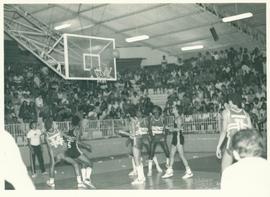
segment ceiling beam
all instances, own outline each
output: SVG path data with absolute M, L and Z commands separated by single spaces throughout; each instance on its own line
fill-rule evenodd
M 81 17 L 81 14 L 85 12 L 91 11 L 95 9 L 103 7 L 108 5 L 110 4 L 100 4 L 102 5 L 95 6 L 87 9 L 81 10 L 78 12 L 76 12 L 68 8 L 65 9 L 68 9 L 70 13 L 71 10 L 72 12 L 71 16 L 63 18 L 64 19 L 58 19 L 56 18 L 55 20 L 51 20 L 50 23 L 50 24 L 54 24 L 59 23 L 65 21 L 71 20 L 75 18 L 76 17 Z M 55 4 L 55 7 L 59 7 L 60 8 L 60 6 L 58 4 Z M 87 26 L 87 28 L 89 28 L 93 26 L 93 23 L 91 26 Z M 61 6 L 62 7 L 61 8 L 65 8 L 66 7 Z
M 165 36 L 181 32 L 181 33 L 183 32 L 192 30 L 205 27 L 207 26 L 211 26 L 222 22 L 219 20 L 217 21 L 206 23 L 199 25 L 194 26 L 187 28 L 183 29 L 179 29 L 174 31 L 162 33 L 151 36 L 150 39 L 152 39 Z
M 110 4 L 101 4 L 96 6 L 95 6 L 85 9 L 79 11 L 78 13 L 80 14 L 86 12 L 91 11 L 98 8 L 104 7 Z
M 158 5 L 153 7 L 147 8 L 137 11 L 125 14 L 115 17 L 101 21 L 97 21 L 91 26 L 89 26 L 83 29 L 85 30 L 89 28 L 109 22 L 120 19 L 126 17 L 139 14 L 145 12 L 162 7 L 169 5 L 167 4 L 160 4 Z M 94 9 L 97 8 L 103 7 L 108 5 L 110 4 L 101 4 L 103 5 L 96 6 L 93 8 L 88 9 L 80 11 L 81 12 L 76 12 L 68 8 L 65 9 L 67 9 L 73 12 L 75 14 L 72 14 L 69 18 L 65 18 L 64 21 L 70 20 L 76 17 L 80 16 L 81 17 L 83 13 Z M 62 21 L 56 20 L 55 20 L 50 23 L 52 24 L 57 23 Z M 61 5 L 57 5 L 58 7 L 61 6 L 63 8 L 66 8 L 62 6 Z
M 146 27 L 147 27 L 163 23 L 175 20 L 182 18 L 188 17 L 203 13 L 205 11 L 201 10 L 199 11 L 192 12 L 182 15 L 180 15 L 166 19 L 145 24 L 134 27 L 123 29 L 119 31 L 115 32 L 117 33 L 121 33 L 129 31 L 136 29 L 136 30 L 139 29 Z
M 79 15 L 74 11 L 68 8 L 64 7 L 60 5 L 58 5 L 56 6 L 66 11 L 71 13 L 73 15 L 77 15 L 75 16 Z M 97 21 L 91 18 L 84 15 L 80 15 L 80 17 L 91 22 L 92 23 L 96 24 L 97 22 Z M 107 25 L 103 24 L 102 26 L 107 29 L 113 32 L 114 33 L 116 33 L 116 29 L 113 28 Z M 147 43 L 143 42 L 139 42 L 142 43 L 146 46 L 152 48 L 154 48 L 152 47 L 154 46 Z M 123 35 L 125 37 L 130 37 L 130 35 L 124 33 L 120 34 Z
M 49 9 L 56 7 L 56 5 L 50 4 L 49 3 L 47 7 L 40 8 L 42 9 L 39 9 L 32 12 L 29 12 L 29 14 L 33 15 L 39 13 L 43 11 L 47 11 Z M 15 16 L 14 19 L 15 20 L 21 17 L 22 16 Z M 12 10 L 17 11 L 15 9 Z
M 162 45 L 154 47 L 154 49 L 166 48 L 169 47 L 173 46 L 182 45 L 198 41 L 208 40 L 209 39 L 213 39 L 212 36 L 204 36 L 206 37 L 195 38 L 197 39 L 192 39 L 180 42 L 175 43 L 175 42 L 170 44 Z M 228 32 L 227 32 L 219 34 L 219 36 L 223 36 L 229 34 L 240 33 L 236 31 L 230 31 Z
M 34 11 L 29 13 L 32 15 L 33 15 L 40 12 L 48 10 L 48 9 L 56 7 L 54 4 L 48 4 L 48 6 Z
M 56 5 L 60 8 L 64 10 L 72 13 L 72 14 L 77 16 L 78 14 L 74 11 L 70 9 L 64 7 L 60 5 Z M 88 20 L 93 23 L 97 23 L 97 21 L 91 18 L 84 15 L 80 15 L 80 17 L 86 20 Z M 141 41 L 137 43 L 142 43 L 143 45 L 152 49 L 154 49 L 154 46 L 153 45 L 146 42 Z M 107 25 L 103 24 L 102 26 L 115 33 L 117 32 L 117 30 Z M 158 49 L 158 50 L 163 52 L 168 53 L 168 50 L 166 50 L 162 48 Z M 129 37 L 131 36 L 125 33 L 120 33 L 125 37 Z
M 240 21 L 233 22 L 229 23 L 225 23 L 229 26 L 229 25 L 238 31 L 250 37 L 262 45 L 265 45 L 266 41 L 266 39 L 264 35 L 259 31 L 257 31 L 254 27 L 253 30 L 251 26 L 249 29 L 251 30 L 248 32 L 243 30 L 243 23 L 244 25 L 246 24 L 245 22 L 240 20 Z M 224 12 L 223 10 L 219 10 L 219 12 L 214 8 L 209 7 L 207 4 L 201 3 L 196 3 L 195 6 L 200 7 L 203 9 L 204 9 L 210 14 L 218 18 L 222 19 L 224 16 Z M 261 34 L 260 38 L 259 39 L 254 36 L 254 34 Z M 257 15 L 261 13 L 256 14 Z
M 118 20 L 125 17 L 129 17 L 130 16 L 139 14 L 145 12 L 155 9 L 169 5 L 168 4 L 168 3 L 166 4 L 159 4 L 159 5 L 148 8 L 147 8 L 137 11 L 125 14 L 115 17 L 101 21 L 96 21 L 95 25 L 94 26 L 100 25 L 106 23 L 116 20 Z

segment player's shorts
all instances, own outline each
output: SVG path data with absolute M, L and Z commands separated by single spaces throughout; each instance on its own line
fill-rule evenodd
M 184 145 L 184 137 L 181 131 L 180 133 L 178 132 L 174 132 L 173 135 L 171 144 L 175 146 L 177 146 L 178 142 L 178 134 L 179 136 L 180 143 L 179 141 L 179 143 L 182 145 Z
M 132 146 L 133 146 L 141 150 L 143 145 L 143 137 L 141 136 L 136 136 L 132 141 Z
M 57 148 L 53 147 L 51 147 L 52 153 L 55 158 L 57 155 L 61 155 L 65 153 L 66 151 L 66 147 L 62 146 L 58 146 Z
M 154 135 L 152 139 L 152 143 L 160 142 L 165 141 L 166 141 L 166 135 L 164 134 L 157 134 L 155 135 Z
M 82 154 L 82 152 L 76 148 L 77 149 L 68 149 L 65 153 L 66 156 L 71 158 L 76 159 Z

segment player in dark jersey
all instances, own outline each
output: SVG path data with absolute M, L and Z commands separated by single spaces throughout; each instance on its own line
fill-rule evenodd
M 243 109 L 241 109 L 241 105 L 242 99 L 241 95 L 235 93 L 231 95 L 230 96 L 228 104 L 225 104 L 225 109 L 222 113 L 222 120 L 223 120 L 221 133 L 219 139 L 216 151 L 216 155 L 219 159 L 223 158 L 222 159 L 221 169 L 222 173 L 225 168 L 233 163 L 233 159 L 232 155 L 229 150 L 230 145 L 232 136 L 237 132 L 242 129 L 245 129 L 252 128 L 252 126 L 249 114 Z M 222 156 L 221 149 L 223 144 L 225 139 L 226 139 L 226 147 L 224 152 Z
M 92 161 L 81 151 L 80 147 L 86 149 L 91 152 L 91 146 L 82 142 L 81 142 L 80 138 L 81 134 L 79 123 L 80 123 L 80 118 L 77 116 L 72 116 L 71 126 L 69 130 L 65 135 L 64 137 L 67 143 L 67 148 L 66 153 L 65 151 L 66 156 L 70 157 L 75 160 L 80 164 L 82 165 L 81 171 L 83 183 L 91 187 L 91 188 L 95 188 L 91 181 L 91 177 L 93 165 Z
M 58 130 L 56 126 L 51 119 L 47 119 L 45 122 L 45 130 L 46 128 L 45 140 L 47 144 L 51 162 L 50 173 L 50 178 L 47 182 L 47 185 L 54 188 L 55 186 L 54 178 L 55 176 L 55 165 L 62 160 L 66 162 L 71 164 L 74 167 L 77 178 L 78 188 L 86 188 L 82 181 L 80 173 L 80 169 L 78 163 L 73 159 L 72 158 L 65 155 L 65 152 L 67 148 L 67 145 L 64 140 L 63 137 L 62 133 Z
M 165 131 L 164 120 L 162 114 L 162 109 L 158 106 L 154 106 L 152 112 L 153 112 L 153 116 L 150 116 L 149 121 L 148 129 L 151 140 L 150 143 L 150 152 L 148 164 L 148 176 L 152 176 L 152 167 L 153 159 L 155 154 L 155 150 L 157 145 L 160 144 L 166 156 L 166 165 L 170 164 L 169 163 L 169 149 L 166 140 L 166 135 Z
M 186 170 L 185 174 L 182 178 L 184 179 L 189 178 L 193 176 L 193 174 L 189 166 L 187 159 L 185 158 L 183 146 L 184 144 L 183 127 L 182 123 L 183 119 L 183 113 L 182 113 L 178 110 L 181 110 L 175 106 L 174 106 L 172 110 L 172 111 L 174 115 L 174 128 L 167 127 L 166 129 L 168 129 L 173 135 L 171 144 L 170 161 L 168 168 L 162 178 L 168 178 L 173 176 L 173 171 L 174 157 L 177 150 L 179 154 L 179 155 L 182 160 Z

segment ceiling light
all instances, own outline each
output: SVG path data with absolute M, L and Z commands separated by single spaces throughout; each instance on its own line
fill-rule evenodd
M 70 23 L 67 23 L 57 26 L 54 27 L 55 30 L 60 30 L 71 26 L 71 24 Z
M 222 18 L 222 21 L 225 22 L 229 22 L 243 19 L 248 18 L 253 16 L 254 15 L 250 12 L 246 12 L 248 13 L 245 13 L 237 15 L 226 17 Z
M 193 45 L 195 46 L 191 46 L 183 47 L 181 49 L 182 51 L 186 51 L 190 50 L 201 49 L 205 47 L 202 45 Z
M 141 36 L 136 36 L 127 38 L 125 39 L 127 43 L 128 42 L 134 42 L 144 40 L 149 39 L 149 36 L 147 35 L 139 35 Z

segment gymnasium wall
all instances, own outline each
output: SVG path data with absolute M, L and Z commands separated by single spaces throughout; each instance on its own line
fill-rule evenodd
M 16 65 L 16 64 L 20 63 L 21 64 L 42 64 L 37 58 L 28 51 L 22 47 L 17 44 L 18 43 L 12 40 L 5 40 L 4 43 L 4 61 L 5 65 L 12 64 Z
M 162 60 L 162 56 L 165 55 L 168 63 L 177 63 L 177 58 L 173 56 L 170 56 L 164 52 L 163 52 L 149 48 L 150 47 L 133 47 L 129 48 L 120 48 L 118 49 L 120 53 L 120 58 L 143 58 L 141 65 L 143 66 L 154 65 L 160 65 Z

